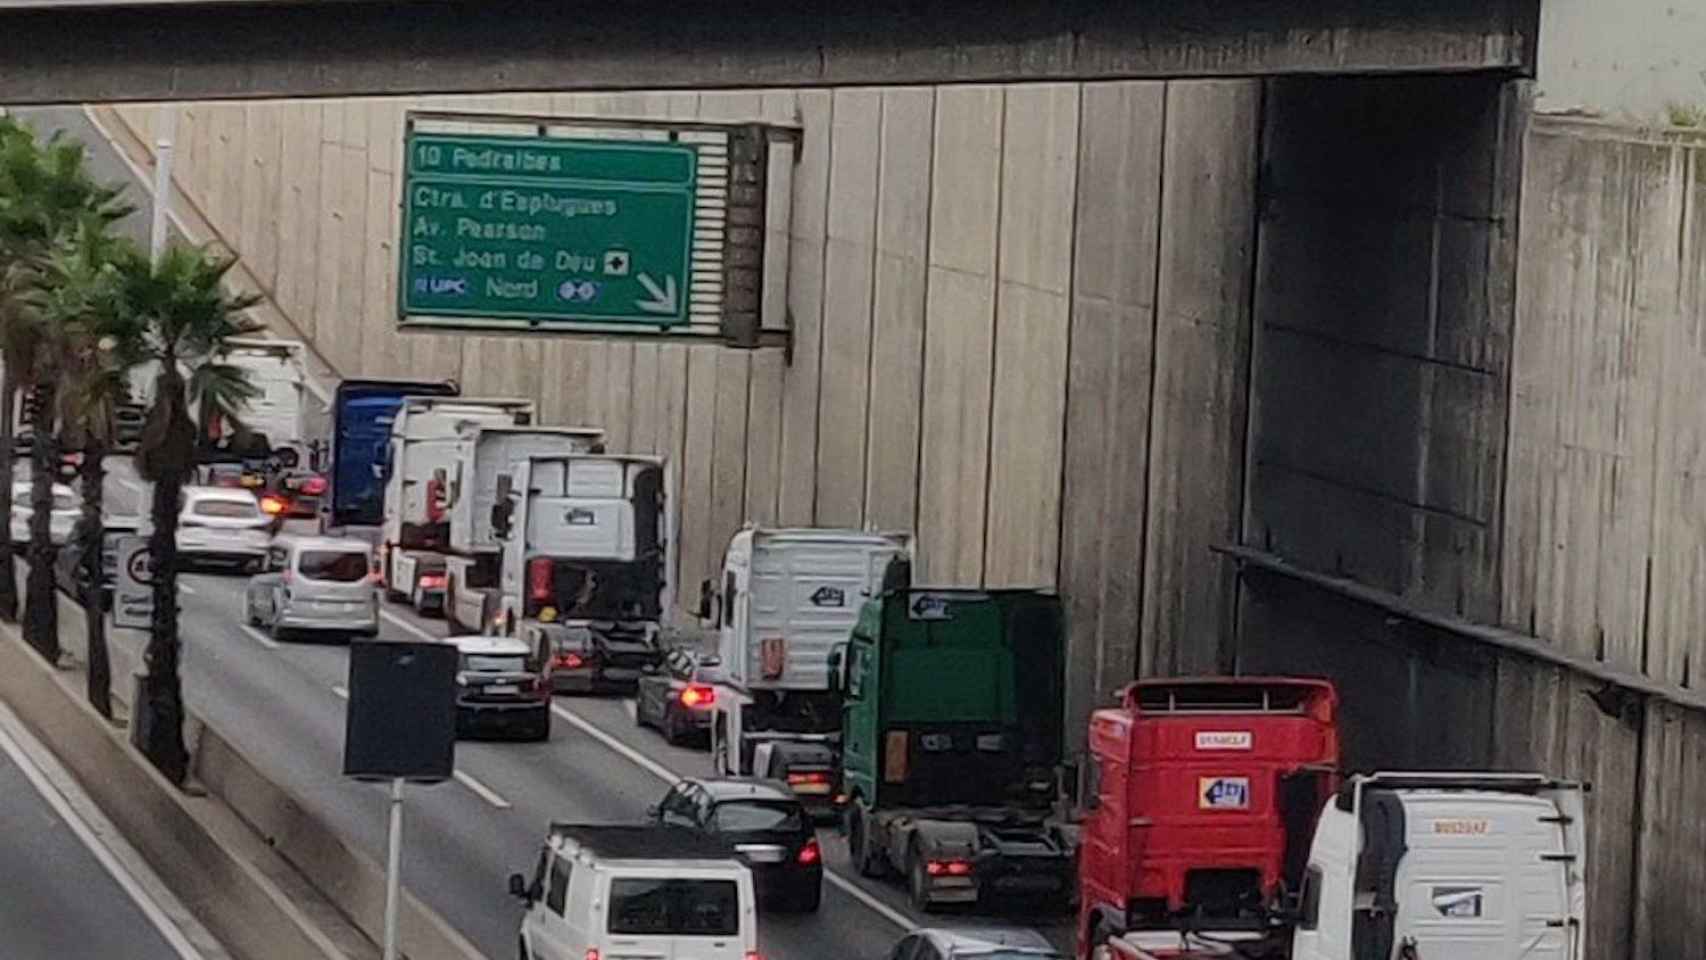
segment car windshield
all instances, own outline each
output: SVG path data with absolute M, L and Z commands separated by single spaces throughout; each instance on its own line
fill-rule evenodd
M 192 508 L 192 513 L 198 516 L 207 517 L 246 519 L 253 519 L 260 516 L 258 504 L 236 500 L 205 499 L 196 501 Z
M 348 583 L 360 581 L 369 573 L 368 557 L 363 553 L 344 551 L 319 551 L 309 550 L 302 553 L 298 561 L 299 572 L 308 579 Z
M 470 672 L 485 673 L 526 672 L 526 658 L 522 655 L 508 655 L 468 654 L 463 659 L 464 669 Z
M 798 804 L 782 801 L 743 801 L 720 802 L 716 807 L 714 815 L 716 830 L 727 832 L 796 830 L 803 829 L 803 821 Z
M 739 933 L 739 908 L 737 885 L 732 879 L 703 880 L 648 878 L 617 878 L 612 881 L 608 919 L 609 932 L 616 935 L 731 936 Z

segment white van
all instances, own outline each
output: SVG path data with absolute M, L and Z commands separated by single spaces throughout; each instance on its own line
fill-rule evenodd
M 526 903 L 520 934 L 522 960 L 614 960 L 625 957 L 645 957 L 663 960 L 758 960 L 756 908 L 751 874 L 725 842 L 694 831 L 654 826 L 578 825 L 553 823 L 530 882 L 521 873 L 509 876 L 510 893 Z

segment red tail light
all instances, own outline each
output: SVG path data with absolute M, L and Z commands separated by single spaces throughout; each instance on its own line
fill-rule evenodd
M 528 565 L 529 589 L 530 595 L 533 600 L 544 602 L 549 600 L 551 595 L 551 560 L 547 557 L 538 557 L 530 561 Z
M 303 492 L 311 495 L 319 495 L 324 493 L 328 484 L 325 479 L 318 476 L 308 478 L 303 484 L 301 488 Z
M 926 872 L 932 876 L 957 876 L 961 877 L 971 875 L 971 863 L 961 860 L 953 860 L 951 861 L 928 861 L 926 865 Z
M 421 576 L 419 584 L 424 589 L 442 589 L 446 584 L 447 576 L 440 574 L 429 574 Z
M 822 772 L 814 771 L 810 772 L 790 773 L 785 777 L 790 786 L 809 784 L 825 784 L 829 782 L 828 774 Z
M 556 655 L 555 662 L 556 666 L 568 669 L 577 669 L 583 666 L 585 662 L 583 657 L 579 653 L 569 652 Z
M 272 496 L 263 496 L 259 502 L 260 510 L 269 516 L 276 516 L 281 513 L 286 509 L 286 503 L 280 498 Z
M 684 688 L 680 696 L 680 701 L 683 705 L 691 708 L 708 707 L 715 703 L 715 689 L 709 686 L 697 684 L 691 684 Z
M 585 955 L 585 960 L 600 960 L 601 955 L 599 950 L 596 948 L 587 948 Z
M 762 960 L 761 954 L 756 951 L 747 951 L 744 955 L 743 960 Z
M 818 843 L 815 838 L 811 838 L 801 848 L 797 856 L 798 863 L 802 865 L 811 865 L 821 862 L 821 851 Z

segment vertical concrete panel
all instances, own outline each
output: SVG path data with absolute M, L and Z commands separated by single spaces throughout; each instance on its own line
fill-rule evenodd
M 356 358 L 359 368 L 365 370 L 375 366 L 378 358 L 364 351 L 366 316 L 366 273 L 368 258 L 367 212 L 371 203 L 368 152 L 368 110 L 364 100 L 347 101 L 339 142 L 339 169 L 338 182 L 342 220 L 337 225 L 341 235 L 337 274 L 339 315 L 336 321 L 342 331 L 340 355 Z
M 213 152 L 212 186 L 206 211 L 210 221 L 229 246 L 240 251 L 245 174 L 249 156 L 246 110 L 243 104 L 220 104 L 213 107 L 211 148 Z
M 779 519 L 783 524 L 808 525 L 813 523 L 816 497 L 817 432 L 823 313 L 823 275 L 826 232 L 832 98 L 827 90 L 801 90 L 798 95 L 798 107 L 803 136 L 800 160 L 795 173 L 792 212 L 788 309 L 792 328 L 793 354 L 784 382 Z
M 320 193 L 316 224 L 317 230 L 312 268 L 316 276 L 316 293 L 314 303 L 316 341 L 327 356 L 348 358 L 352 367 L 359 369 L 359 352 L 351 351 L 348 325 L 343 316 L 341 269 L 349 239 L 345 227 L 353 194 L 350 177 L 345 162 L 345 151 L 341 144 L 348 107 L 343 101 L 326 101 L 315 106 L 321 114 L 318 140 Z
M 1168 86 L 1163 168 L 1154 397 L 1143 613 L 1144 673 L 1214 670 L 1231 618 L 1229 573 L 1208 548 L 1237 538 L 1246 411 L 1251 267 L 1260 91 L 1258 83 L 1243 81 L 1178 81 Z
M 888 89 L 883 95 L 876 220 L 876 257 L 873 295 L 865 489 L 865 523 L 884 530 L 911 530 L 915 528 L 923 359 L 923 344 L 935 93 L 929 88 Z
M 402 335 L 397 326 L 396 280 L 399 267 L 397 235 L 400 228 L 398 171 L 401 147 L 401 111 L 390 101 L 370 100 L 363 103 L 367 129 L 366 150 L 367 196 L 364 286 L 359 322 L 362 329 L 363 369 L 398 376 L 413 369 L 411 338 Z
M 1155 271 L 1160 215 L 1160 178 L 1165 82 L 1085 84 L 1079 136 L 1074 267 L 1061 512 L 1060 590 L 1067 604 L 1069 659 L 1076 667 L 1068 672 L 1067 723 L 1074 749 L 1081 747 L 1085 717 L 1108 693 L 1136 676 L 1146 503 L 1155 298 Z
M 287 107 L 280 102 L 251 103 L 245 107 L 248 148 L 243 167 L 243 191 L 237 244 L 245 264 L 255 275 L 269 295 L 277 292 L 279 239 L 278 226 L 282 213 L 277 206 L 281 167 L 281 126 Z
M 1004 94 L 1002 88 L 965 86 L 938 91 L 932 183 L 920 473 L 918 542 L 921 579 L 936 583 L 975 584 L 982 583 L 993 342 L 997 226 L 999 222 Z
M 720 557 L 721 544 L 715 544 L 713 460 L 719 379 L 718 347 L 694 346 L 689 348 L 686 375 L 685 439 L 679 465 L 679 487 L 682 506 L 679 538 L 681 567 L 678 583 L 685 585 L 678 595 L 685 598 L 691 594 L 691 586 L 712 573 L 712 556 Z
M 680 344 L 661 344 L 658 349 L 658 367 L 657 394 L 659 401 L 658 451 L 666 456 L 674 479 L 675 495 L 669 506 L 673 559 L 670 575 L 676 585 L 674 593 L 679 603 L 689 603 L 696 594 L 690 589 L 697 581 L 690 584 L 684 580 L 682 560 L 684 516 L 687 489 L 685 463 L 685 450 L 687 431 L 688 371 L 688 348 Z
M 716 411 L 714 425 L 715 452 L 712 475 L 710 540 L 706 546 L 705 570 L 714 571 L 720 566 L 723 551 L 728 539 L 745 521 L 747 427 L 751 358 L 745 351 L 722 349 L 717 358 Z
M 603 423 L 611 449 L 623 451 L 634 449 L 632 441 L 634 393 L 637 388 L 634 376 L 634 345 L 630 342 L 613 340 L 608 346 L 605 360 L 606 374 L 604 382 Z
M 1072 84 L 1010 87 L 1006 95 L 1002 168 L 1002 196 L 998 240 L 998 277 L 994 384 L 991 418 L 985 582 L 993 586 L 1054 586 L 1057 579 L 1062 466 L 1079 115 L 1079 87 Z
M 824 271 L 824 304 L 816 477 L 817 494 L 816 523 L 826 526 L 858 526 L 863 515 L 867 407 L 869 395 L 872 293 L 882 104 L 882 91 L 875 89 L 841 89 L 833 94 L 827 235 Z
M 637 452 L 660 452 L 664 445 L 660 438 L 660 419 L 659 344 L 640 342 L 633 345 L 631 425 L 629 436 L 629 447 Z
M 317 338 L 315 303 L 317 299 L 318 252 L 320 248 L 321 204 L 321 114 L 318 102 L 297 102 L 286 103 L 281 139 L 280 186 L 278 205 L 279 229 L 277 297 L 280 307 L 294 319 L 306 337 Z M 350 365 L 334 356 L 321 343 L 321 351 L 341 374 L 350 375 Z
M 779 350 L 766 350 L 752 355 L 748 405 L 745 507 L 743 517 L 756 523 L 774 524 L 777 519 L 779 489 L 783 382 L 785 374 L 784 358 Z

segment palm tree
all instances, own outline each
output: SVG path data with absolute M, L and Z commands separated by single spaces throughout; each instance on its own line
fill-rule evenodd
M 120 190 L 98 184 L 88 171 L 82 146 L 54 136 L 39 144 L 31 130 L 0 117 L 0 515 L 10 516 L 15 396 L 19 387 L 45 387 L 49 396 L 38 396 L 38 417 L 50 422 L 56 407 L 51 394 L 58 382 L 51 372 L 57 358 L 52 330 L 32 303 L 42 287 L 43 260 L 70 230 L 89 228 L 99 231 L 131 212 L 119 199 Z M 52 597 L 50 519 L 54 461 L 51 422 L 33 425 L 35 460 L 31 533 L 32 579 L 39 597 L 26 610 L 26 638 L 51 662 L 59 656 L 55 605 Z M 10 551 L 0 552 L 0 618 L 15 620 L 17 603 L 15 578 Z
M 155 567 L 151 637 L 145 655 L 147 673 L 136 719 L 139 745 L 165 776 L 180 784 L 186 776 L 188 760 L 182 737 L 183 707 L 179 668 L 176 535 L 184 485 L 194 468 L 197 429 L 189 414 L 192 403 L 228 416 L 257 394 L 240 368 L 219 361 L 228 340 L 256 332 L 260 326 L 243 315 L 259 298 L 229 294 L 222 281 L 234 262 L 199 248 L 172 246 L 154 263 L 134 252 L 117 257 L 120 310 L 143 329 L 141 357 L 158 364 L 154 392 L 136 462 L 140 475 L 153 483 L 150 548 Z
M 104 716 L 111 718 L 111 673 L 104 626 L 101 559 L 104 546 L 104 458 L 113 441 L 115 407 L 128 396 L 128 370 L 143 358 L 142 332 L 136 318 L 120 308 L 116 258 L 135 253 L 129 242 L 112 236 L 99 221 L 86 223 L 45 260 L 40 309 L 49 327 L 63 333 L 58 417 L 65 441 L 83 453 L 80 468 L 82 515 L 78 529 L 83 590 L 80 599 L 85 610 L 88 700 Z

